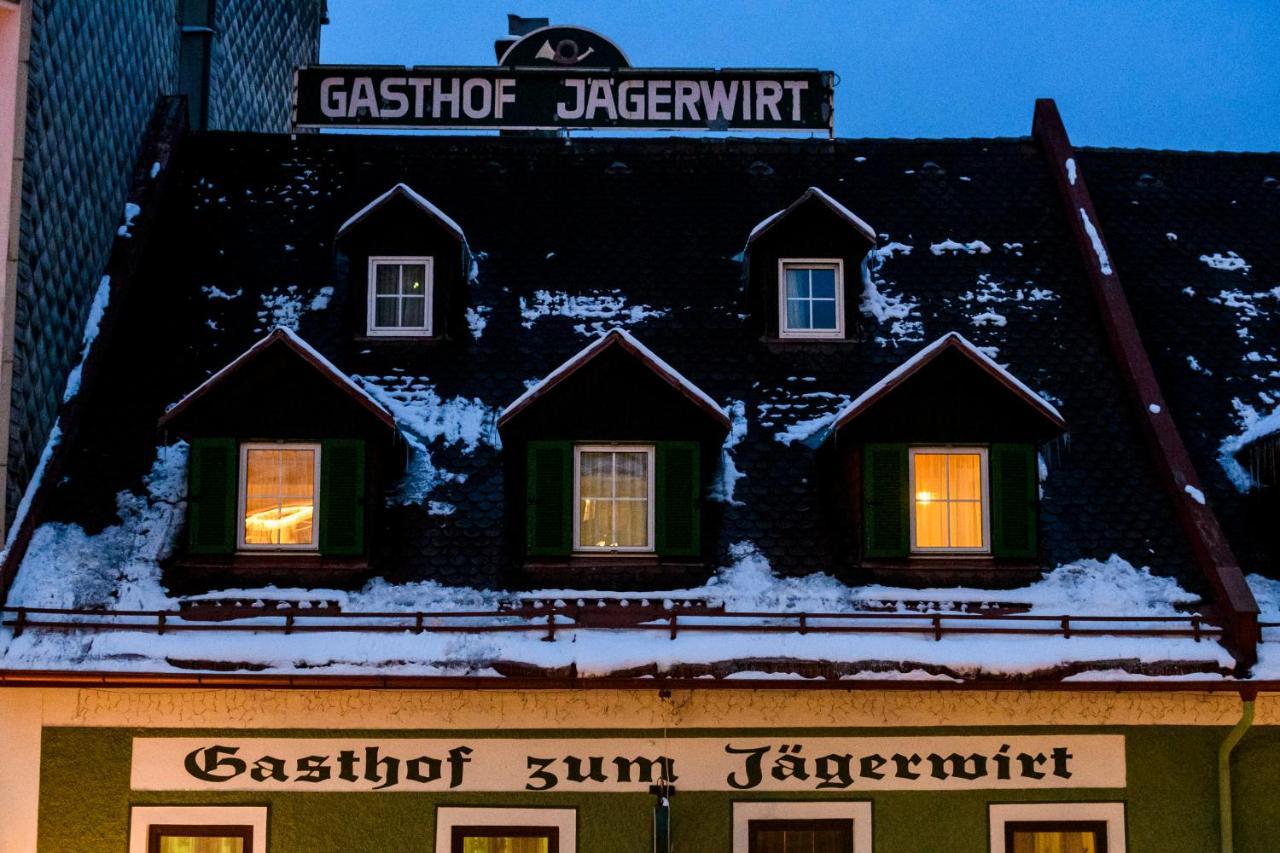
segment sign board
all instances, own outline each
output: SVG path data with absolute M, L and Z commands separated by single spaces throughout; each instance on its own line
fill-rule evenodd
M 184 791 L 447 792 L 645 792 L 661 781 L 683 791 L 763 791 L 779 793 L 903 790 L 952 791 L 998 789 L 1118 788 L 1126 785 L 1124 739 L 1121 735 L 1021 735 L 1008 737 L 972 736 L 764 738 L 760 737 L 646 739 L 642 738 L 559 739 L 229 738 L 212 737 L 134 738 L 130 786 L 135 790 Z
M 298 128 L 537 129 L 652 129 L 831 132 L 835 74 L 816 70 L 702 69 L 633 68 L 620 49 L 601 35 L 582 28 L 557 26 L 537 29 L 507 47 L 497 67 L 309 66 L 295 72 L 293 124 Z

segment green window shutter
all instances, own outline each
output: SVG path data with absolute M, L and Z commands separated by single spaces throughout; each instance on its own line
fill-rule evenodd
M 906 444 L 869 444 L 864 447 L 862 468 L 863 484 L 863 526 L 864 556 L 876 558 L 904 557 L 908 555 L 910 534 L 908 453 Z
M 655 447 L 656 489 L 656 552 L 663 556 L 697 556 L 701 553 L 700 526 L 702 494 L 700 478 L 700 449 L 697 442 L 673 442 L 659 442 Z
M 326 555 L 359 555 L 364 552 L 365 502 L 366 483 L 365 472 L 365 443 L 357 439 L 332 439 L 321 442 L 319 513 L 319 550 Z
M 235 552 L 237 540 L 238 472 L 238 445 L 232 438 L 194 438 L 190 445 L 188 465 L 188 548 L 192 554 L 229 554 Z
M 997 557 L 1037 557 L 1037 464 L 1034 444 L 993 444 L 989 451 L 992 552 Z
M 527 448 L 527 492 L 526 535 L 527 553 L 532 556 L 568 556 L 572 548 L 573 493 L 573 444 L 567 441 L 529 441 Z

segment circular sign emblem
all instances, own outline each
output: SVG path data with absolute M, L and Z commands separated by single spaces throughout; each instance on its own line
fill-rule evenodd
M 605 37 L 585 28 L 569 26 L 550 26 L 532 31 L 513 44 L 505 51 L 498 64 L 505 67 L 609 68 L 630 68 L 630 63 L 619 47 Z

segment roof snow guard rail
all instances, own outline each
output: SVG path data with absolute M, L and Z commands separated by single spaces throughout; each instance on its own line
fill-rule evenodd
M 659 618 L 611 630 L 638 630 L 666 632 L 673 641 L 682 632 L 836 634 L 921 634 L 940 642 L 946 635 L 1089 636 L 1220 639 L 1224 631 L 1198 614 L 1171 616 L 992 615 L 965 613 L 912 613 L 896 612 L 850 613 L 741 611 L 683 614 L 674 609 Z M 576 620 L 556 606 L 537 616 L 507 610 L 428 612 L 321 612 L 290 609 L 279 613 L 265 612 L 242 620 L 209 622 L 177 611 L 98 610 L 28 607 L 1 607 L 0 625 L 12 629 L 15 637 L 29 630 L 58 631 L 124 631 L 166 633 L 193 631 L 263 632 L 284 634 L 336 632 L 396 633 L 460 633 L 543 632 L 545 641 L 554 641 L 559 631 L 602 630 Z

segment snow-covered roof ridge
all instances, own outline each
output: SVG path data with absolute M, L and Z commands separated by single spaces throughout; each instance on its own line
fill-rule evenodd
M 948 347 L 958 349 L 1008 386 L 1060 427 L 1065 426 L 1065 420 L 1055 406 L 1033 391 L 1015 376 L 988 356 L 958 332 L 952 330 L 924 347 L 865 391 L 845 407 L 836 417 L 832 427 L 833 431 L 839 429 Z
M 283 342 L 354 397 L 393 430 L 397 428 L 394 418 L 381 403 L 290 328 L 283 326 L 278 326 L 167 409 L 159 422 L 163 424 L 173 419 L 193 401 L 240 369 L 264 350 L 278 342 Z
M 370 202 L 346 220 L 337 230 L 338 236 L 359 222 L 392 197 L 401 194 L 439 221 L 465 243 L 466 237 L 461 227 L 438 207 L 411 187 L 403 182 L 399 182 Z
M 877 240 L 877 232 L 864 220 L 819 187 L 810 186 L 798 199 L 782 210 L 776 212 L 765 218 L 752 229 L 747 240 L 748 245 L 779 221 L 783 219 L 791 212 L 809 200 L 815 198 L 819 200 L 839 216 L 847 221 L 874 244 Z
M 508 420 L 608 347 L 615 345 L 622 345 L 644 361 L 671 384 L 722 422 L 726 429 L 731 428 L 731 421 L 724 409 L 699 387 L 685 377 L 626 330 L 615 327 L 564 362 L 518 397 L 501 412 L 497 421 L 499 428 Z

